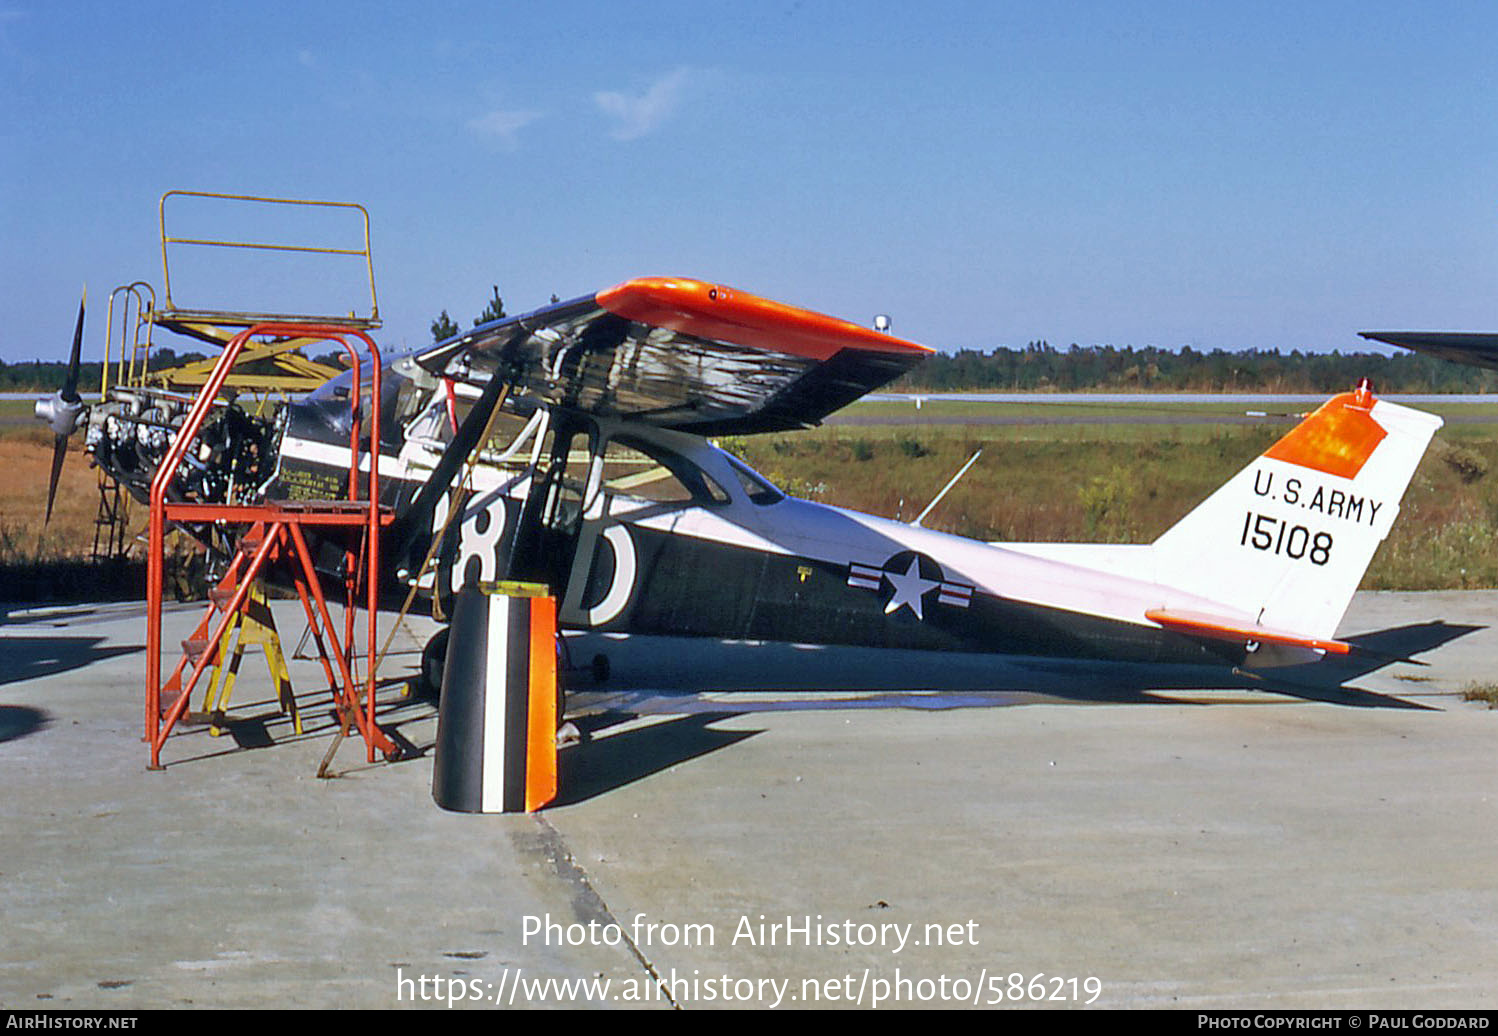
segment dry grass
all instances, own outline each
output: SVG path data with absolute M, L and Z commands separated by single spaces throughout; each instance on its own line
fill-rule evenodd
M 1464 701 L 1478 701 L 1485 702 L 1489 708 L 1498 708 L 1498 684 L 1470 682 L 1463 688 L 1462 696 Z
M 1083 542 L 1150 542 L 1276 440 L 1283 426 L 1220 426 L 1208 429 L 1133 425 L 1128 436 L 1115 436 L 1109 427 L 949 427 L 882 430 L 835 428 L 741 439 L 731 443 L 751 464 L 795 494 L 846 507 L 909 520 L 918 514 L 977 447 L 984 447 L 983 457 L 924 523 L 930 527 L 986 540 Z M 1498 587 L 1498 473 L 1498 433 L 1487 426 L 1461 428 L 1459 448 L 1440 436 L 1413 478 L 1392 533 L 1377 553 L 1362 585 L 1368 589 L 1450 589 Z M 1138 437 L 1147 428 L 1154 438 Z
M 912 520 L 978 447 L 984 455 L 924 523 L 929 527 L 986 540 L 1146 542 L 1156 537 L 1274 439 L 1271 429 L 1233 428 L 1190 441 L 1170 435 L 1175 429 L 1160 429 L 1162 437 L 1149 442 L 1034 438 L 1034 428 L 905 429 L 900 437 L 872 437 L 837 428 L 736 441 L 751 464 L 798 496 L 817 488 L 813 499 L 883 515 Z
M 929 517 L 926 526 L 986 540 L 1099 542 L 1149 542 L 1277 439 L 1284 426 L 1057 426 L 908 426 L 890 429 L 836 428 L 744 438 L 725 443 L 794 495 L 909 520 L 919 513 L 976 448 L 983 447 L 983 457 Z M 1362 586 L 1371 589 L 1432 589 L 1498 587 L 1498 428 L 1466 424 L 1443 432 L 1414 476 L 1393 531 L 1376 556 Z M 42 427 L 0 424 L 0 567 L 90 556 L 98 498 L 97 473 L 89 468 L 75 438 L 66 460 L 52 523 L 42 525 L 53 440 Z M 134 508 L 132 532 L 144 525 L 144 509 Z
M 50 524 L 44 521 L 52 452 L 52 435 L 40 426 L 33 428 L 7 428 L 0 438 L 0 563 L 37 562 L 91 555 L 99 497 L 97 472 L 91 468 L 81 450 L 78 437 L 73 440 L 65 460 Z
M 1498 475 L 1484 474 L 1471 478 L 1472 467 L 1483 463 L 1489 470 L 1498 459 L 1498 440 L 1465 437 L 1460 451 L 1464 458 L 1462 465 L 1451 464 L 1452 450 L 1442 434 L 1425 456 L 1401 503 L 1401 511 L 1389 536 L 1380 549 L 1363 584 L 1368 589 L 1472 589 L 1498 586 Z

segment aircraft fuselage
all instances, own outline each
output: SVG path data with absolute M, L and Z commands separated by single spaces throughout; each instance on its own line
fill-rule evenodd
M 600 633 L 1158 663 L 1232 663 L 1243 654 L 1174 634 L 1142 620 L 1147 608 L 1198 604 L 1153 584 L 862 513 L 789 497 L 703 437 L 628 422 L 553 413 L 548 421 L 574 431 L 562 452 L 551 429 L 533 428 L 531 449 L 512 456 L 513 464 L 478 463 L 461 518 L 451 521 L 424 589 L 445 599 L 465 585 L 517 577 L 548 582 L 559 596 L 563 627 Z M 340 429 L 332 428 L 323 441 L 296 433 L 320 427 L 303 416 L 292 416 L 280 453 L 281 484 L 332 487 L 339 476 Z M 419 417 L 406 426 L 413 434 L 381 459 L 382 482 L 393 505 L 412 498 L 439 454 L 438 444 L 421 442 Z M 433 535 L 447 522 L 447 507 L 437 508 Z

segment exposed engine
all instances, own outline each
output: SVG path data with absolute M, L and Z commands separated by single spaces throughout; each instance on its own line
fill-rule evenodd
M 186 452 L 168 489 L 168 499 L 209 503 L 250 503 L 260 501 L 276 473 L 279 443 L 285 424 L 285 408 L 280 406 L 270 418 L 254 417 L 232 401 L 215 407 Z M 156 389 L 113 389 L 105 403 L 92 409 L 85 450 L 137 500 L 148 502 L 151 485 L 175 435 L 195 401 L 193 396 Z

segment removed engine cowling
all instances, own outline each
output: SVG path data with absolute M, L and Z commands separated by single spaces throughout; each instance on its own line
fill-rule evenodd
M 285 407 L 279 408 L 270 418 L 255 417 L 232 401 L 215 406 L 186 452 L 167 490 L 168 500 L 208 503 L 256 503 L 264 499 L 266 488 L 275 477 L 281 436 L 285 425 Z M 147 503 L 153 479 L 195 400 L 192 396 L 156 389 L 113 389 L 105 404 L 93 408 L 85 446 L 93 461 L 124 486 L 135 499 Z

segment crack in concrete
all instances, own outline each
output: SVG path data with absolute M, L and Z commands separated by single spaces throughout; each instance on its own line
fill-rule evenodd
M 675 1010 L 682 1010 L 681 1006 L 674 998 L 668 985 L 662 980 L 653 963 L 645 956 L 629 934 L 625 926 L 620 925 L 608 906 L 589 882 L 586 872 L 575 861 L 559 833 L 540 812 L 534 815 L 539 829 L 539 836 L 535 848 L 545 855 L 554 872 L 569 889 L 572 909 L 577 920 L 585 924 L 592 921 L 616 927 L 631 954 L 644 969 L 658 988 L 663 999 Z

